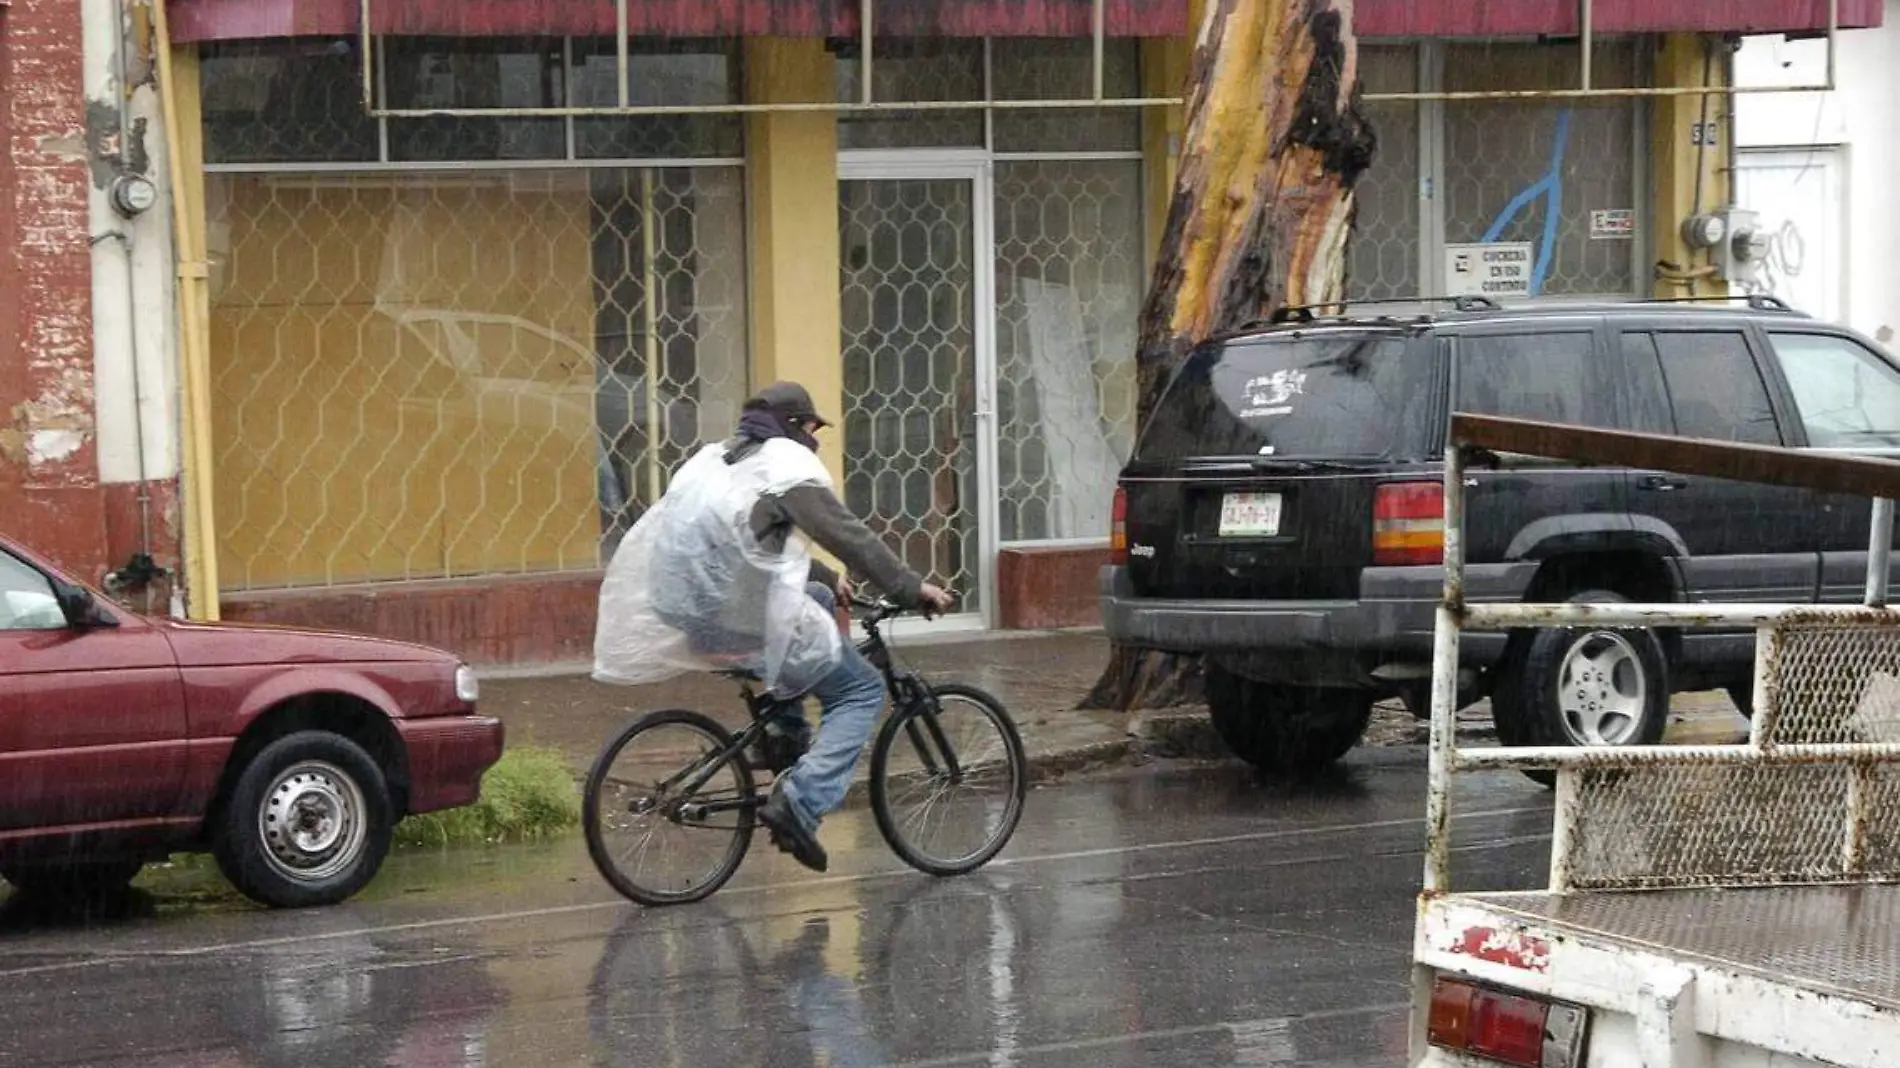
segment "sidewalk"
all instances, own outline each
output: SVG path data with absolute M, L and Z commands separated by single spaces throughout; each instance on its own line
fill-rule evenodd
M 1226 758 L 1225 748 L 1213 731 L 1203 708 L 1184 708 L 1129 714 L 1081 711 L 1073 707 L 1094 682 L 1108 657 L 1108 641 L 1100 631 L 987 634 L 911 640 L 897 645 L 898 659 L 934 680 L 967 682 L 993 693 L 1009 708 L 1023 737 L 1038 781 L 1087 768 L 1131 762 L 1150 756 L 1177 758 Z M 593 682 L 582 664 L 527 672 L 505 672 L 483 679 L 483 710 L 505 720 L 509 744 L 551 746 L 563 752 L 578 773 L 583 773 L 612 734 L 644 712 L 681 707 L 702 711 L 733 728 L 745 720 L 734 684 L 716 677 L 691 675 L 653 686 L 617 687 Z M 1667 742 L 1723 743 L 1745 739 L 1746 723 L 1721 693 L 1677 694 Z M 1377 707 L 1364 746 L 1422 745 L 1427 727 L 1393 701 Z M 1492 736 L 1488 705 L 1483 703 L 1460 714 L 1461 733 L 1480 739 Z
M 1035 632 L 915 639 L 895 643 L 897 660 L 937 682 L 964 682 L 998 696 L 1015 720 L 1039 779 L 1088 767 L 1121 762 L 1132 754 L 1127 717 L 1117 713 L 1076 711 L 1074 706 L 1097 678 L 1108 657 L 1108 642 L 1100 632 Z M 504 719 L 510 745 L 548 745 L 563 751 L 578 772 L 584 772 L 611 735 L 643 713 L 666 708 L 694 708 L 735 729 L 746 717 L 734 683 L 714 676 L 687 675 L 652 686 L 618 687 L 594 682 L 581 664 L 543 674 L 505 673 L 483 679 L 483 711 Z

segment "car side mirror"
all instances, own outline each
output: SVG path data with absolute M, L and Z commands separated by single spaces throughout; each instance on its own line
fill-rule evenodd
M 54 581 L 54 595 L 69 626 L 82 629 L 116 626 L 117 620 L 97 604 L 91 593 L 82 587 L 68 583 Z

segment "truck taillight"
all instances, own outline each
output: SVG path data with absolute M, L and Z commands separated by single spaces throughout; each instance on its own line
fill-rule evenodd
M 1376 488 L 1373 511 L 1373 556 L 1375 565 L 1428 565 L 1442 562 L 1444 538 L 1443 484 L 1434 481 L 1389 483 Z
M 1125 565 L 1128 560 L 1128 545 L 1126 529 L 1127 497 L 1125 489 L 1118 485 L 1114 492 L 1112 502 L 1110 541 L 1110 562 L 1114 565 Z
M 1580 1007 L 1495 990 L 1440 975 L 1434 980 L 1428 1024 L 1428 1041 L 1433 1045 L 1517 1068 L 1581 1068 L 1588 1013 Z

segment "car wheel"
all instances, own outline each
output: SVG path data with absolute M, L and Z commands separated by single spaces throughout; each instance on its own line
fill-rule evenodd
M 259 752 L 243 770 L 213 829 L 213 852 L 224 875 L 240 892 L 264 905 L 291 908 L 335 904 L 353 895 L 373 878 L 388 851 L 393 824 L 393 809 L 384 775 L 373 759 L 355 741 L 323 731 L 302 731 L 280 738 Z
M 0 877 L 24 894 L 49 898 L 76 898 L 94 899 L 123 892 L 142 869 L 141 861 L 116 859 L 111 860 L 89 860 L 42 864 L 12 863 L 0 867 Z
M 1211 719 L 1217 732 L 1237 756 L 1263 770 L 1278 774 L 1298 774 L 1321 770 L 1339 760 L 1357 744 L 1369 722 L 1373 699 L 1370 692 L 1352 689 L 1290 687 L 1262 683 L 1210 666 L 1206 676 L 1206 689 Z
M 1502 671 L 1491 701 L 1500 740 L 1505 745 L 1556 746 L 1652 745 L 1660 740 L 1667 725 L 1669 702 L 1668 663 L 1660 640 L 1649 628 L 1580 628 L 1541 628 L 1519 647 Z M 1610 591 L 1592 590 L 1569 597 L 1571 603 L 1622 601 L 1627 599 Z M 1531 779 L 1550 786 L 1556 780 L 1553 771 L 1526 772 Z

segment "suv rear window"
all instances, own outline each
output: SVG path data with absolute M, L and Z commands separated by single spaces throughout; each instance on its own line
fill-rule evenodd
M 1199 457 L 1263 455 L 1302 458 L 1387 458 L 1427 448 L 1420 440 L 1434 400 L 1432 346 L 1394 333 L 1290 335 L 1241 340 L 1196 352 L 1183 367 L 1158 406 L 1136 453 L 1143 460 L 1172 460 Z

